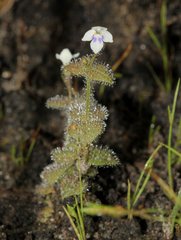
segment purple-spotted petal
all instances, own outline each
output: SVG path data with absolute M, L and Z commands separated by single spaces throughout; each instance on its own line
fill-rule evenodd
M 97 41 L 97 37 L 93 37 L 93 42 L 96 42 Z
M 102 38 L 100 37 L 98 37 L 99 44 L 100 43 L 102 42 Z
M 102 42 L 92 40 L 90 45 L 93 52 L 96 54 L 102 49 L 104 44 L 103 45 L 103 41 L 100 41 Z
M 96 53 L 97 53 L 103 48 L 104 42 L 113 42 L 113 37 L 111 33 L 106 30 L 108 29 L 100 26 L 94 26 L 96 27 L 92 27 L 92 29 L 86 32 L 83 38 L 82 37 L 82 41 L 91 41 L 91 48 L 95 54 Z
M 108 31 L 101 30 L 103 31 L 101 32 L 103 37 L 102 38 L 104 42 L 113 42 L 113 38 L 112 34 Z
M 84 35 L 82 39 L 82 41 L 91 41 L 95 32 L 96 31 L 92 29 L 88 31 L 87 31 Z

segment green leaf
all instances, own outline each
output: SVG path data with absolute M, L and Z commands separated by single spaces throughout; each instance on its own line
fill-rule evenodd
M 76 151 L 66 150 L 60 150 L 62 149 L 58 147 L 52 151 L 51 154 L 51 159 L 57 162 L 64 163 L 68 163 L 72 162 L 76 160 L 78 156 Z
M 73 74 L 73 75 L 82 76 L 83 76 L 88 69 L 88 65 L 84 64 L 84 61 L 81 61 L 86 59 L 85 57 L 83 58 L 78 61 L 76 59 L 76 62 L 72 62 L 69 64 L 63 67 L 63 69 Z
M 69 141 L 64 142 L 65 145 L 63 145 L 63 149 L 67 149 L 71 151 L 77 151 L 77 146 L 78 148 L 77 142 L 73 139 L 70 140 L 69 138 Z
M 72 118 L 76 120 L 83 120 L 85 119 L 86 105 L 86 98 L 83 96 L 80 97 L 75 99 L 70 103 L 69 108 L 68 115 Z M 99 104 L 95 100 L 91 98 L 89 109 L 89 118 L 92 120 L 102 120 L 107 119 L 108 113 L 108 111 L 106 107 Z
M 84 76 L 88 78 L 93 81 L 103 82 L 103 83 L 112 85 L 114 83 L 114 79 L 112 71 L 106 66 L 102 64 L 96 64 L 94 63 L 90 68 L 91 60 L 90 56 L 86 56 L 88 57 L 84 57 L 78 61 L 74 62 L 71 63 L 65 66 L 64 67 L 63 69 L 70 72 L 71 73 L 78 76 Z
M 57 96 L 48 99 L 46 103 L 46 106 L 47 108 L 58 109 L 66 107 L 69 105 L 69 98 L 67 96 L 63 96 L 55 95 Z
M 41 210 L 38 215 L 38 219 L 41 223 L 45 223 L 52 215 L 54 211 L 53 206 L 53 204 L 48 204 L 48 206 L 46 206 L 42 209 Z
M 58 184 L 60 187 L 61 191 L 61 195 L 62 199 L 64 199 L 70 196 L 79 195 L 80 195 L 80 187 L 79 178 L 79 174 L 75 166 L 71 166 L 64 175 L 62 175 Z M 83 192 L 86 188 L 87 190 L 87 184 L 84 179 L 83 181 L 82 179 L 82 190 Z
M 107 165 L 111 166 L 112 165 L 117 165 L 119 164 L 119 160 L 118 159 L 114 154 L 115 153 L 113 153 L 107 148 L 104 149 L 95 147 L 96 148 L 92 148 L 89 153 L 88 158 L 88 163 L 92 164 L 90 165 L 98 166 L 102 166 Z
M 47 166 L 46 166 L 41 174 L 41 178 L 45 179 L 50 185 L 54 184 L 60 177 L 71 165 L 72 164 L 62 164 L 55 162 L 54 163 Z
M 75 204 L 72 208 L 68 203 L 67 205 L 67 209 L 70 215 L 75 218 L 77 219 L 77 215 L 75 210 L 75 206 L 76 206 Z
M 96 168 L 94 167 L 90 167 L 88 170 L 86 175 L 89 177 L 92 177 L 96 176 L 98 172 Z
M 67 180 L 67 183 L 65 185 L 61 186 L 61 194 L 62 200 L 70 196 L 79 195 L 80 195 L 80 186 L 79 182 L 75 183 Z M 87 189 L 87 184 L 86 182 L 82 182 L 82 188 L 84 193 L 85 189 Z
M 115 82 L 112 81 L 114 80 L 113 75 L 110 69 L 109 71 L 106 66 L 99 64 L 97 65 L 93 65 L 90 70 L 87 71 L 85 75 L 86 76 L 91 80 L 97 81 L 99 82 L 106 83 L 111 85 Z
M 105 123 L 102 121 L 98 121 L 94 120 L 96 121 L 74 121 L 68 128 L 68 133 L 70 136 L 78 141 L 86 143 L 90 143 L 94 141 L 97 137 L 99 135 L 102 133 L 105 127 Z
M 47 195 L 51 193 L 52 193 L 53 189 L 53 187 L 46 182 L 44 180 L 40 185 L 36 186 L 36 193 L 42 195 Z

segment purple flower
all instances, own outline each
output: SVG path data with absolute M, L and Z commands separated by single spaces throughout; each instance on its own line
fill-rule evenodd
M 86 32 L 83 37 L 82 40 L 83 41 L 91 41 L 91 45 L 90 43 L 91 48 L 96 55 L 103 47 L 104 45 L 104 42 L 113 42 L 113 38 L 112 34 L 108 31 L 107 32 L 107 28 L 102 27 L 98 26 L 94 27 L 92 27 L 92 29 Z

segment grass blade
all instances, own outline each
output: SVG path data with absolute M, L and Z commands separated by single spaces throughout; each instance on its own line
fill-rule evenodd
M 159 77 L 158 76 L 149 62 L 146 62 L 146 64 L 150 72 L 155 80 L 157 84 L 163 92 L 166 92 L 166 90 Z
M 173 104 L 172 110 L 170 110 L 169 106 L 168 109 L 169 121 L 170 125 L 169 128 L 168 145 L 169 149 L 168 147 L 168 170 L 169 184 L 172 189 L 173 187 L 172 180 L 171 163 L 172 159 L 171 158 L 171 153 L 170 149 L 171 145 L 172 131 L 173 124 L 175 112 L 177 99 L 179 90 L 180 83 L 180 79 L 179 78 L 178 82 L 175 92 Z
M 141 181 L 146 170 L 147 172 L 147 170 L 151 168 L 149 167 L 152 162 L 154 156 L 158 151 L 162 145 L 161 142 L 159 145 L 151 155 L 147 161 L 141 174 L 137 184 L 136 187 L 135 192 L 134 192 L 131 204 L 132 209 L 133 208 L 136 202 L 144 189 L 145 188 L 141 188 L 138 194 L 137 194 L 139 187 L 141 183 Z
M 152 30 L 148 25 L 146 28 L 150 36 L 157 48 L 161 50 L 162 48 L 160 43 L 158 39 Z
M 82 239 L 74 223 L 72 218 L 66 208 L 62 205 L 63 208 L 68 217 L 71 224 L 79 240 L 83 240 Z

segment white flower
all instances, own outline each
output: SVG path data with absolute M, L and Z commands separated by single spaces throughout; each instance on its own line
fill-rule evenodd
M 104 42 L 113 42 L 113 38 L 112 34 L 108 31 L 107 32 L 107 28 L 102 27 L 98 26 L 94 27 L 92 27 L 92 29 L 86 32 L 82 39 L 82 41 L 91 41 L 91 45 L 90 43 L 91 48 L 95 54 L 99 52 L 103 47 L 104 46 Z
M 68 48 L 66 48 L 62 50 L 60 54 L 56 53 L 55 57 L 57 58 L 55 59 L 61 60 L 63 64 L 64 65 L 68 64 L 71 60 L 73 58 L 75 58 L 79 56 L 79 53 L 73 54 L 73 56 Z

